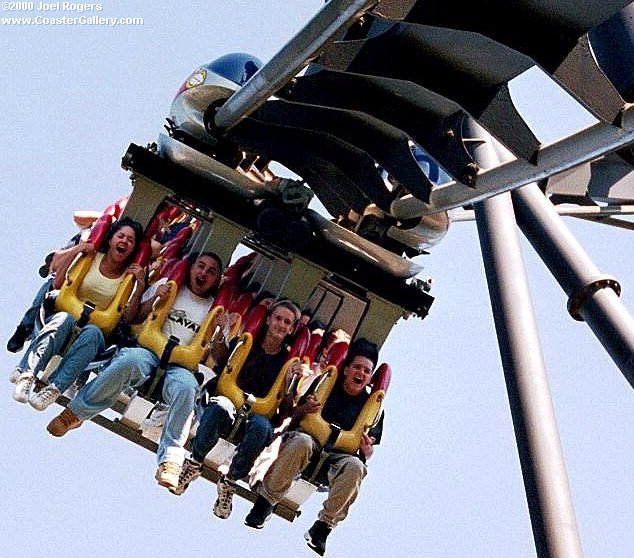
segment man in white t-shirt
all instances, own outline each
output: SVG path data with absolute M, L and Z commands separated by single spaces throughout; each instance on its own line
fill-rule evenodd
M 215 294 L 219 278 L 220 268 L 219 260 L 213 263 L 213 258 L 207 253 L 198 257 L 191 268 L 187 287 L 179 290 L 161 330 L 168 339 L 171 335 L 178 338 L 181 345 L 186 345 L 191 342 L 208 313 L 213 297 L 211 291 Z M 162 278 L 149 287 L 142 296 L 137 323 L 142 322 L 149 314 L 155 301 L 169 296 L 170 292 L 167 278 Z M 207 286 L 211 276 L 216 279 L 211 288 Z
M 160 356 L 143 347 L 123 348 L 109 365 L 93 380 L 86 384 L 62 412 L 49 423 L 47 430 L 54 436 L 61 436 L 113 405 L 122 391 L 131 386 L 140 386 L 160 364 Z M 157 452 L 158 469 L 155 476 L 159 484 L 168 488 L 178 487 L 178 479 L 185 455 L 184 445 L 189 433 L 195 402 L 198 396 L 200 387 L 196 378 L 192 372 L 178 365 L 169 364 L 165 369 L 162 395 L 164 400 L 170 407 L 161 435 Z M 162 333 L 168 337 L 172 335 L 177 337 L 181 345 L 189 344 L 209 311 L 221 277 L 222 263 L 216 254 L 206 252 L 198 256 L 190 268 L 186 285 L 181 288 L 162 327 Z M 169 295 L 170 286 L 164 281 L 158 281 L 144 293 L 139 311 L 141 318 L 148 315 L 155 300 Z

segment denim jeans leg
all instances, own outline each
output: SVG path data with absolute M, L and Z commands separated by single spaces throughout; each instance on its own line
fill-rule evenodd
M 49 317 L 46 323 L 36 337 L 34 337 L 19 363 L 20 368 L 27 369 L 36 374 L 44 370 L 52 356 L 60 353 L 66 341 L 72 332 L 75 321 L 72 315 L 65 312 L 58 312 Z
M 264 448 L 272 441 L 273 435 L 273 428 L 268 418 L 260 415 L 250 415 L 247 420 L 244 434 L 239 444 L 230 466 L 229 472 L 229 476 L 235 480 L 239 480 L 247 476 L 255 461 Z
M 235 417 L 235 408 L 229 399 L 225 397 L 220 396 L 218 397 L 213 397 L 210 404 L 204 411 L 200 419 L 196 435 L 193 439 L 191 444 L 192 456 L 195 460 L 202 462 L 207 454 L 216 444 L 220 436 L 227 435 Z
M 49 384 L 53 384 L 62 392 L 69 388 L 99 352 L 103 351 L 105 347 L 105 340 L 102 332 L 96 325 L 88 324 L 82 328 L 80 332 L 66 352 L 61 361 L 58 367 L 49 378 Z
M 160 361 L 151 351 L 143 348 L 123 348 L 114 358 L 109 365 L 105 368 L 92 380 L 82 387 L 73 400 L 68 404 L 68 408 L 81 420 L 87 420 L 92 418 L 115 403 L 120 393 L 128 387 L 140 385 L 150 374 Z
M 39 324 L 39 319 L 38 314 L 43 303 L 46 295 L 52 285 L 53 277 L 52 277 L 45 281 L 37 292 L 30 306 L 25 313 L 20 321 L 20 325 L 27 329 L 32 330 L 34 338 L 40 329 Z
M 166 371 L 162 394 L 165 402 L 170 406 L 161 435 L 157 452 L 157 460 L 158 464 L 168 461 L 182 465 L 185 455 L 184 447 L 189 435 L 193 417 L 195 403 L 199 392 L 199 385 L 194 375 L 187 369 L 177 366 L 168 366 Z

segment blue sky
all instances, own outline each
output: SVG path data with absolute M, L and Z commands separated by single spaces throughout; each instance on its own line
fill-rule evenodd
M 156 139 L 177 88 L 194 68 L 231 51 L 248 51 L 266 61 L 322 6 L 321 0 L 165 2 L 105 1 L 100 14 L 106 17 L 142 17 L 143 26 L 1 26 L 0 39 L 2 50 L 0 104 L 3 108 L 0 171 L 3 205 L 1 224 L 5 275 L 0 329 L 3 346 L 41 281 L 37 273 L 43 257 L 75 232 L 71 218 L 73 209 L 100 209 L 130 190 L 130 180 L 119 164 L 129 143 L 146 144 Z M 387 396 L 384 440 L 369 465 L 369 475 L 348 519 L 330 537 L 327 555 L 372 558 L 388 555 L 448 558 L 533 557 L 535 551 L 475 224 L 455 223 L 431 255 L 416 259 L 433 278 L 435 302 L 426 320 L 410 319 L 396 326 L 380 355 L 393 366 L 393 381 Z M 275 517 L 260 533 L 241 525 L 249 504 L 236 500 L 233 517 L 224 522 L 211 516 L 215 485 L 199 480 L 179 499 L 156 485 L 154 455 L 90 423 L 59 440 L 50 437 L 44 428 L 58 407 L 39 413 L 12 401 L 10 384 L 6 382 L 0 435 L 4 464 L 0 495 L 0 555 L 25 556 L 103 557 L 117 555 L 158 556 L 199 554 L 254 557 L 313 556 L 301 536 L 314 519 L 322 497 L 313 497 L 294 524 Z M 564 293 L 525 242 L 527 270 L 582 543 L 587 558 L 630 558 L 634 544 L 631 521 L 634 510 L 634 475 L 630 474 L 634 446 L 634 393 L 586 325 L 568 317 Z M 569 219 L 565 220 L 601 271 L 618 277 L 623 287 L 622 301 L 630 311 L 634 308 L 632 232 Z M 526 92 L 532 122 L 549 138 L 578 123 L 576 114 L 550 107 L 551 93 L 528 82 Z M 19 357 L 1 350 L 0 358 L 7 377 Z

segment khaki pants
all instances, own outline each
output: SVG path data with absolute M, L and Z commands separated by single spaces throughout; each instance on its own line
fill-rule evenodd
M 327 467 L 328 495 L 319 514 L 318 518 L 332 528 L 345 519 L 351 506 L 357 498 L 361 483 L 368 472 L 365 465 L 357 456 L 336 453 L 331 455 L 324 466 Z M 270 503 L 275 504 L 279 502 L 290 488 L 292 483 L 307 466 L 312 456 L 319 448 L 314 439 L 308 434 L 294 431 L 288 434 L 282 445 L 278 456 L 267 472 L 260 487 L 260 492 Z

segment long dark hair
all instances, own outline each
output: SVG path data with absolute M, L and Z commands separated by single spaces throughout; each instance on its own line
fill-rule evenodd
M 129 257 L 129 261 L 132 261 L 136 255 L 142 238 L 144 233 L 142 225 L 138 222 L 128 217 L 124 217 L 117 220 L 111 224 L 106 235 L 105 236 L 100 248 L 100 252 L 107 252 L 110 241 L 116 232 L 120 230 L 122 227 L 126 226 L 130 227 L 134 231 L 135 239 L 135 248 Z

